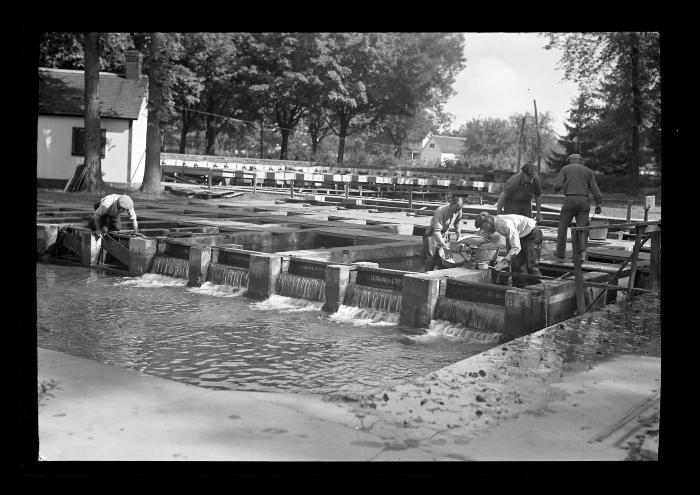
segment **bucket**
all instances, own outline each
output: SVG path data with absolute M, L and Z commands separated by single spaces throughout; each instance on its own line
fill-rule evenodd
M 603 240 L 607 239 L 608 229 L 607 227 L 603 228 L 589 229 L 589 239 L 594 240 Z M 607 216 L 605 216 L 605 219 L 599 218 L 595 219 L 596 213 L 591 218 L 589 222 L 589 226 L 598 225 L 607 225 L 608 223 Z

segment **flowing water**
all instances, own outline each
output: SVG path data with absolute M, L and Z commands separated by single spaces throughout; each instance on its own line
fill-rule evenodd
M 288 273 L 281 273 L 278 277 L 276 282 L 275 291 L 278 295 L 315 301 L 325 302 L 325 281 L 320 279 L 290 274 Z
M 164 275 L 172 277 L 188 279 L 189 270 L 189 260 L 174 257 L 157 255 L 153 259 L 153 265 L 151 271 L 151 273 Z
M 274 295 L 264 302 L 247 299 L 243 288 L 206 282 L 199 288 L 186 288 L 186 280 L 153 273 L 137 277 L 120 277 L 78 267 L 37 264 L 37 345 L 41 347 L 194 385 L 215 389 L 304 392 L 311 393 L 370 393 L 434 371 L 492 347 L 495 343 L 482 340 L 453 324 L 441 327 L 437 321 L 428 329 L 412 329 L 399 326 L 396 312 L 385 312 L 379 309 L 342 306 L 337 314 L 329 315 L 321 311 L 322 302 Z
M 210 282 L 214 284 L 223 284 L 238 287 L 243 287 L 247 289 L 249 277 L 249 271 L 243 268 L 235 267 L 223 264 L 212 263 L 209 268 L 207 274 L 207 282 Z
M 504 326 L 505 310 L 504 306 L 496 305 L 480 302 L 475 302 L 449 298 L 447 297 L 439 297 L 434 312 L 436 319 L 459 323 L 478 332 L 493 332 L 499 334 L 504 331 Z
M 396 313 L 400 312 L 402 297 L 401 293 L 392 290 L 349 284 L 345 295 L 344 302 L 345 305 L 361 308 L 373 309 L 391 313 Z

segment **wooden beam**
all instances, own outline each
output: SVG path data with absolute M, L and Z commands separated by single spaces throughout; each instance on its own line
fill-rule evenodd
M 645 226 L 641 226 L 637 227 L 636 232 L 635 244 L 634 246 L 632 260 L 632 266 L 629 277 L 628 292 L 632 293 L 631 292 L 634 285 L 635 276 L 637 271 L 638 257 L 644 235 Z
M 607 228 L 627 228 L 647 226 L 654 225 L 661 225 L 661 219 L 656 221 L 638 222 L 609 224 L 607 225 L 600 224 L 593 226 L 570 227 L 572 232 L 579 231 L 586 231 L 588 230 L 606 227 Z
M 629 291 L 630 288 L 617 285 L 606 284 L 597 282 L 583 281 L 584 286 L 588 286 L 602 288 L 606 288 L 610 290 L 618 290 Z M 638 288 L 635 287 L 630 290 L 640 292 L 653 292 L 648 289 Z M 596 300 L 597 302 L 597 297 Z
M 659 230 L 651 233 L 651 249 L 650 272 L 650 285 L 653 290 L 657 290 L 660 289 L 660 275 L 661 253 L 661 231 Z
M 577 304 L 577 311 L 580 316 L 586 312 L 585 296 L 583 282 L 583 276 L 582 263 L 579 240 L 582 235 L 572 229 L 572 240 L 573 256 L 575 280 L 575 288 Z

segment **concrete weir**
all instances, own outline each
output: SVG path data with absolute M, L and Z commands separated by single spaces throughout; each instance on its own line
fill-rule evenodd
M 187 207 L 155 203 L 145 205 L 140 220 L 142 237 L 124 231 L 96 238 L 86 227 L 78 205 L 68 204 L 59 212 L 72 214 L 55 217 L 45 205 L 37 216 L 37 258 L 44 261 L 75 264 L 137 276 L 152 272 L 186 279 L 188 286 L 197 287 L 206 282 L 234 285 L 246 289 L 245 296 L 254 299 L 264 299 L 277 294 L 323 302 L 323 311 L 333 313 L 345 304 L 395 313 L 399 324 L 406 327 L 427 328 L 433 320 L 445 320 L 484 332 L 499 333 L 505 341 L 572 317 L 576 311 L 576 297 L 573 277 L 551 280 L 521 289 L 491 284 L 488 270 L 457 268 L 420 273 L 379 268 L 377 261 L 414 258 L 421 255 L 423 225 L 374 220 L 370 222 L 334 215 L 322 219 L 301 217 L 298 211 L 286 211 L 288 204 L 271 208 L 252 208 L 226 204 L 213 205 L 191 201 Z M 586 281 L 607 283 L 611 273 L 585 272 Z M 590 287 L 585 294 L 589 304 L 604 289 Z M 349 198 L 340 201 L 345 207 L 363 199 Z M 607 297 L 598 298 L 597 308 L 607 301 Z M 56 224 L 55 219 L 69 220 Z
M 613 260 L 591 261 L 583 265 L 584 303 L 592 312 L 577 316 L 577 292 L 571 267 L 544 254 L 540 268 L 549 278 L 521 288 L 492 284 L 491 270 L 455 268 L 418 273 L 414 259 L 422 254 L 422 235 L 431 213 L 372 203 L 372 220 L 362 219 L 357 206 L 370 206 L 370 198 L 334 198 L 329 195 L 318 201 L 337 204 L 342 213 L 314 210 L 303 196 L 298 204 L 268 201 L 138 200 L 140 237 L 127 230 L 98 237 L 85 226 L 92 202 L 38 203 L 36 261 L 93 269 L 134 277 L 155 273 L 183 279 L 190 288 L 207 283 L 237 287 L 232 298 L 209 297 L 208 290 L 180 292 L 183 283 L 171 284 L 172 295 L 190 297 L 190 292 L 214 309 L 247 307 L 253 316 L 269 305 L 242 303 L 238 296 L 258 300 L 283 296 L 314 301 L 300 309 L 328 313 L 321 318 L 313 313 L 294 313 L 305 333 L 311 328 L 304 316 L 352 332 L 345 315 L 369 314 L 383 325 L 399 325 L 411 339 L 411 352 L 433 348 L 434 328 L 458 330 L 443 336 L 467 336 L 487 349 L 428 374 L 414 377 L 363 396 L 229 390 L 212 390 L 52 350 L 38 348 L 38 380 L 62 384 L 39 408 L 40 458 L 48 460 L 391 460 L 633 460 L 634 448 L 628 445 L 642 434 L 658 439 L 658 423 L 640 423 L 657 420 L 660 395 L 660 328 L 657 303 L 643 295 L 624 305 L 609 305 L 616 294 L 604 284 L 635 282 L 634 274 L 622 270 Z M 643 417 L 618 425 L 642 404 L 652 404 Z M 437 344 L 452 347 L 452 341 L 440 339 Z M 288 327 L 279 325 L 286 340 Z

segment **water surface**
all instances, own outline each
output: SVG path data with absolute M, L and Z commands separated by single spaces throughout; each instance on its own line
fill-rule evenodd
M 78 267 L 37 264 L 37 346 L 207 388 L 224 389 L 321 393 L 370 393 L 436 370 L 496 345 L 480 336 L 470 337 L 470 333 L 458 325 L 436 322 L 428 329 L 401 328 L 398 324 L 398 314 L 345 306 L 336 314 L 329 315 L 321 311 L 322 303 L 274 295 L 266 301 L 254 301 L 243 296 L 245 289 L 208 282 L 199 288 L 186 288 L 185 280 L 156 274 L 147 274 L 141 277 L 120 277 Z

